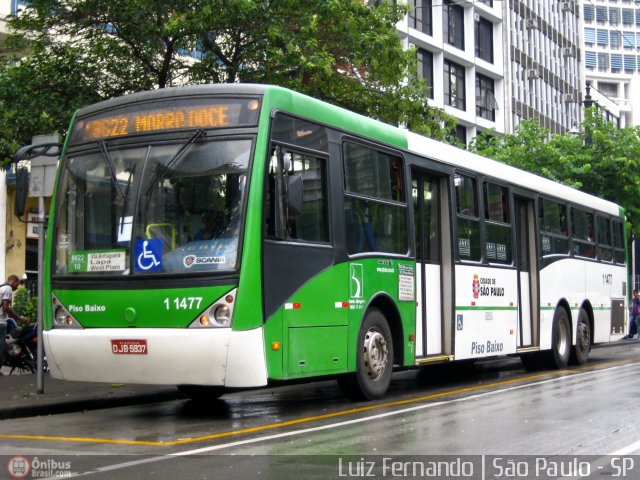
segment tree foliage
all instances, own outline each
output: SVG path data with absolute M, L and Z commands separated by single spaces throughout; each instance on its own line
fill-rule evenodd
M 535 121 L 525 121 L 519 124 L 514 134 L 505 136 L 501 139 L 488 132 L 478 135 L 469 148 L 478 153 L 571 186 L 619 204 L 624 207 L 634 235 L 640 234 L 640 179 L 639 171 L 640 151 L 640 126 L 618 129 L 613 123 L 606 121 L 597 109 L 592 108 L 585 110 L 585 119 L 579 134 L 551 135 Z
M 195 83 L 249 82 L 281 85 L 395 125 L 401 124 L 434 138 L 446 139 L 456 120 L 441 110 L 428 106 L 428 86 L 416 75 L 416 56 L 414 51 L 404 51 L 395 27 L 407 9 L 387 1 L 373 8 L 359 0 L 159 0 L 33 0 L 20 16 L 10 19 L 10 46 L 28 49 L 29 54 L 15 63 L 4 65 L 0 71 L 0 124 L 13 126 L 0 131 L 0 162 L 6 162 L 17 146 L 28 143 L 34 133 L 63 132 L 74 110 L 88 103 L 136 91 Z

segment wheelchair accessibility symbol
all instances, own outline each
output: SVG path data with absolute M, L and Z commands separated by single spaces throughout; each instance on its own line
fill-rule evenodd
M 134 254 L 136 259 L 135 264 L 135 271 L 156 271 L 162 269 L 162 255 L 163 245 L 161 239 L 146 239 L 144 240 L 137 240 L 135 244 Z

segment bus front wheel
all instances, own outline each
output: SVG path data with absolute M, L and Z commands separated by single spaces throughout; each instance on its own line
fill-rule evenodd
M 384 396 L 390 384 L 393 367 L 394 352 L 391 332 L 384 314 L 376 308 L 372 308 L 366 315 L 359 330 L 356 359 L 356 371 L 338 378 L 339 385 L 344 394 L 350 399 L 355 401 L 376 399 Z
M 558 307 L 555 312 L 553 321 L 551 345 L 551 349 L 548 353 L 547 360 L 547 364 L 548 368 L 555 369 L 565 368 L 568 364 L 570 356 L 571 346 L 571 329 L 568 314 L 564 307 Z

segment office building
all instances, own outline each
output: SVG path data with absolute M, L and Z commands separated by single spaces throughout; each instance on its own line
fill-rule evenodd
M 579 5 L 575 1 L 530 0 L 494 1 L 410 0 L 411 11 L 399 28 L 400 34 L 407 48 L 414 45 L 418 54 L 419 73 L 432 87 L 432 105 L 443 108 L 458 119 L 458 138 L 464 144 L 480 131 L 492 128 L 499 134 L 513 132 L 516 125 L 525 119 L 536 119 L 552 133 L 564 133 L 581 121 L 582 76 L 581 71 L 580 36 L 581 26 Z
M 640 97 L 637 93 L 640 89 L 640 2 L 632 0 L 583 0 L 582 5 L 584 24 L 584 55 L 585 77 L 592 87 L 592 97 L 618 121 L 620 127 L 640 124 Z

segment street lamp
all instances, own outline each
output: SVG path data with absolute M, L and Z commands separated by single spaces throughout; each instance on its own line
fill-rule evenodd
M 598 107 L 597 101 L 593 100 L 593 99 L 590 93 L 591 87 L 590 82 L 586 81 L 585 96 L 583 102 L 584 108 L 586 110 L 594 106 Z M 585 124 L 585 145 L 588 145 L 592 143 L 592 134 L 590 126 L 587 121 Z

